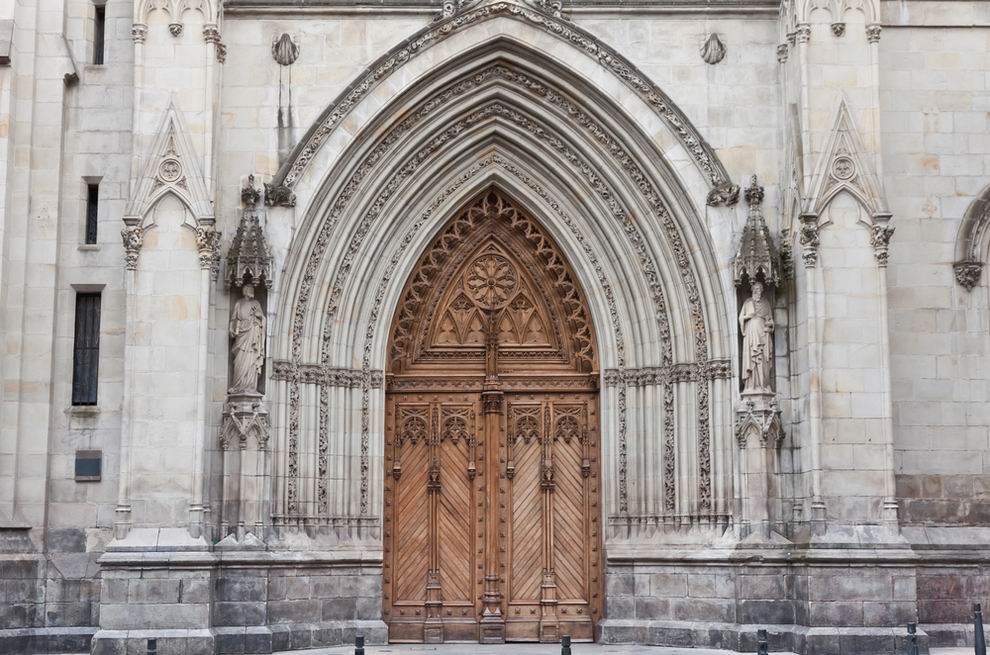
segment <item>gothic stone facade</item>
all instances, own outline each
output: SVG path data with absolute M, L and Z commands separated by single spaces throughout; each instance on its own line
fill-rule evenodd
M 801 653 L 890 653 L 903 642 L 907 622 L 918 622 L 923 649 L 967 640 L 970 602 L 990 603 L 990 293 L 985 269 L 990 245 L 990 6 L 974 0 L 665 0 L 661 1 L 419 0 L 281 2 L 277 0 L 16 0 L 0 15 L 0 332 L 0 651 L 144 653 L 152 638 L 161 653 L 267 652 L 339 643 L 359 632 L 384 642 L 392 625 L 388 555 L 394 464 L 386 406 L 396 387 L 389 354 L 406 288 L 442 228 L 491 189 L 526 211 L 571 273 L 590 321 L 596 445 L 583 472 L 594 485 L 582 533 L 595 554 L 593 636 L 601 641 L 752 649 L 755 627 L 770 626 L 771 646 Z M 505 582 L 486 570 L 482 638 L 498 641 Z M 230 340 L 230 315 L 255 290 L 239 317 L 263 316 L 260 339 Z M 422 638 L 443 638 L 442 562 L 428 588 L 432 625 Z M 557 609 L 549 568 L 539 604 L 548 617 Z M 233 370 L 258 388 L 228 395 Z M 563 493 L 549 471 L 541 494 Z

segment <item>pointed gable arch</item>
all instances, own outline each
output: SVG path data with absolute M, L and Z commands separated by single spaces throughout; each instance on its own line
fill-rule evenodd
M 844 191 L 852 195 L 871 217 L 889 216 L 882 186 L 871 159 L 867 154 L 857 127 L 849 109 L 846 99 L 842 97 L 837 108 L 831 132 L 819 160 L 815 175 L 812 179 L 811 189 L 805 203 L 805 214 L 820 215 L 836 196 Z
M 163 197 L 171 195 L 178 199 L 188 210 L 198 225 L 212 224 L 215 220 L 212 201 L 206 187 L 198 156 L 190 139 L 181 114 L 171 99 L 159 124 L 155 139 L 147 154 L 143 174 L 132 186 L 132 193 L 127 205 L 124 220 L 128 225 L 140 225 L 152 219 L 152 210 Z

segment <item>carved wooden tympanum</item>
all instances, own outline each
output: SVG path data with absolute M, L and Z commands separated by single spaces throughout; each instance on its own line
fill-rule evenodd
M 544 230 L 498 191 L 492 189 L 455 217 L 433 241 L 406 285 L 393 325 L 390 368 L 387 384 L 385 518 L 384 612 L 392 642 L 501 641 L 556 641 L 563 635 L 591 641 L 600 611 L 601 586 L 599 445 L 596 359 L 592 327 L 582 293 L 568 264 Z

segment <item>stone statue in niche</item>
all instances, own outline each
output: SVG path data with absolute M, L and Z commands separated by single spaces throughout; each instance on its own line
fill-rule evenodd
M 258 384 L 264 362 L 265 352 L 266 319 L 260 302 L 255 298 L 254 287 L 250 285 L 244 285 L 242 289 L 243 295 L 235 304 L 231 313 L 229 331 L 231 340 L 232 366 L 231 384 L 228 393 L 232 395 L 239 394 L 260 394 Z
M 751 288 L 751 296 L 743 304 L 739 317 L 740 330 L 743 338 L 742 355 L 743 394 L 773 394 L 772 382 L 773 346 L 773 310 L 770 302 L 764 295 L 764 287 L 761 281 L 753 281 Z

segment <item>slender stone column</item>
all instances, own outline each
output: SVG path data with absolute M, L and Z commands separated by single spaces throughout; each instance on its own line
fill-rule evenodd
M 503 643 L 505 639 L 505 623 L 501 608 L 501 595 L 499 585 L 499 505 L 496 493 L 502 472 L 500 455 L 504 396 L 498 374 L 498 334 L 494 319 L 494 311 L 489 309 L 486 330 L 486 376 L 482 396 L 485 436 L 485 449 L 487 464 L 483 489 L 485 501 L 485 571 L 483 601 L 484 608 L 481 620 L 480 643 L 486 644 Z

